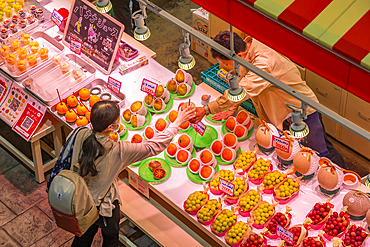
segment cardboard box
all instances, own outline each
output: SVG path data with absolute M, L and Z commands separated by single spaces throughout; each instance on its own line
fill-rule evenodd
M 209 21 L 208 19 L 209 13 L 201 7 L 192 13 L 192 18 L 193 28 L 200 32 L 206 36 L 208 37 L 208 31 Z M 191 37 L 191 49 L 196 52 L 200 55 L 207 59 L 208 59 L 208 46 L 198 39 L 192 36 Z

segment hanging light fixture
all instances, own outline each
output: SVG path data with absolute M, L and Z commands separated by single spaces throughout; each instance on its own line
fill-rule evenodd
M 136 40 L 143 41 L 147 40 L 150 36 L 151 34 L 149 28 L 145 26 L 145 22 L 143 21 L 147 18 L 146 11 L 146 6 L 145 6 L 140 3 L 140 10 L 137 11 L 132 14 L 132 18 L 134 19 L 135 25 L 136 27 L 134 31 L 134 37 Z
M 180 56 L 178 62 L 179 69 L 180 68 L 184 70 L 189 70 L 193 68 L 195 66 L 196 62 L 194 58 L 190 53 L 190 45 L 189 34 L 182 31 L 183 33 L 184 39 L 184 43 L 180 44 L 179 48 L 180 52 Z
M 232 70 L 227 74 L 227 78 L 229 82 L 230 86 L 230 89 L 228 93 L 228 99 L 234 102 L 238 102 L 244 99 L 246 95 L 245 89 L 241 86 L 239 84 L 239 79 L 238 81 L 239 75 L 239 66 L 235 61 L 235 68 Z
M 292 114 L 292 123 L 289 128 L 289 131 L 292 136 L 296 138 L 302 138 L 308 135 L 309 133 L 309 129 L 307 125 L 303 120 L 307 118 L 306 111 L 306 106 L 303 102 L 301 107 L 298 107 L 294 105 L 287 103 L 286 102 L 287 107 L 291 109 L 292 111 L 291 116 Z
M 111 0 L 98 0 L 96 3 L 96 8 L 99 12 L 104 13 L 106 13 L 113 17 L 114 17 L 114 14 L 112 4 L 110 1 Z

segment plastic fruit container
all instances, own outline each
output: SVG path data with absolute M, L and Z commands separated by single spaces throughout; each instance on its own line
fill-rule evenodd
M 277 212 L 268 220 L 265 227 L 260 233 L 267 237 L 271 239 L 277 239 L 278 237 L 279 236 L 275 233 L 270 232 L 270 231 L 268 228 L 269 225 L 274 223 L 272 221 L 277 214 L 281 213 L 285 218 L 285 221 L 286 219 L 287 223 L 281 227 L 288 228 L 291 222 L 292 215 L 288 212 L 291 210 L 288 206 L 285 213 Z
M 269 202 L 264 201 L 260 201 L 253 209 L 250 213 L 251 213 L 251 218 L 252 216 L 254 221 L 252 226 L 257 229 L 263 229 L 266 225 L 267 223 L 275 213 L 275 206 L 279 203 L 275 203 L 271 205 L 270 203 L 269 206 L 272 206 L 273 210 L 272 214 L 271 215 L 266 221 L 264 224 L 261 225 L 259 224 L 254 223 L 256 222 L 253 216 L 253 215 L 258 208 L 261 204 L 267 203 Z
M 226 194 L 225 199 L 224 201 L 230 205 L 232 204 L 236 204 L 241 196 L 247 191 L 248 191 L 249 187 L 249 185 L 246 180 L 246 177 L 242 177 L 242 179 L 241 180 L 245 182 L 245 186 L 243 192 L 238 196 L 232 196 L 234 197 L 227 195 Z
M 188 210 L 186 207 L 186 200 L 184 201 L 183 206 L 186 212 L 187 212 L 191 215 L 196 215 L 197 213 L 200 209 L 201 208 L 206 204 L 209 199 L 209 195 L 207 194 L 207 190 L 205 191 L 198 191 L 202 193 L 202 194 L 206 194 L 207 197 L 206 198 L 199 207 L 193 210 Z M 193 192 L 193 193 L 189 195 L 189 196 L 195 193 L 197 192 Z
M 250 177 L 248 173 L 249 181 L 256 185 L 260 185 L 263 181 L 266 174 L 270 173 L 273 169 L 273 166 L 271 162 L 270 165 L 270 169 L 262 174 L 255 180 Z M 253 170 L 253 168 L 255 164 L 254 164 L 252 168 Z
M 309 227 L 315 230 L 320 230 L 325 224 L 327 220 L 330 216 L 332 213 L 332 209 L 334 206 L 334 205 L 328 202 L 331 200 L 329 199 L 328 198 L 327 203 L 329 203 L 330 209 L 330 210 L 327 215 L 327 216 L 324 217 L 323 220 L 322 220 L 316 224 L 312 223 L 309 223 L 308 226 Z M 309 212 L 306 217 L 309 218 L 308 215 L 313 211 L 315 206 L 309 211 Z M 311 218 L 310 220 L 306 220 L 309 222 L 312 222 Z M 319 202 L 320 205 L 324 205 L 323 204 Z
M 251 229 L 250 225 L 245 223 L 246 222 L 238 221 L 240 222 L 236 222 L 231 228 L 229 228 L 225 235 L 225 241 L 229 246 L 236 247 L 240 246 L 240 245 L 244 239 L 248 234 L 251 230 Z M 246 228 L 245 232 L 236 243 L 230 243 L 227 238 L 229 232 L 232 228 L 233 226 L 237 224 L 238 223 L 243 223 L 247 226 L 247 230 Z

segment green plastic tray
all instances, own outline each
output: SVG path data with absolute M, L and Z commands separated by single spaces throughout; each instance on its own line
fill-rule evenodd
M 161 158 L 149 158 L 142 161 L 138 170 L 139 172 L 139 176 L 143 179 L 148 182 L 155 183 L 159 183 L 165 181 L 169 176 L 171 172 L 171 167 L 167 162 L 167 161 Z M 153 173 L 153 171 L 151 171 L 148 165 L 153 160 L 159 161 L 161 164 L 162 166 L 160 167 L 166 171 L 166 174 L 164 178 L 159 180 L 154 178 Z
M 217 161 L 218 164 L 223 165 L 228 165 L 233 163 L 239 156 L 241 152 L 241 148 L 239 147 L 238 151 L 236 152 L 236 156 L 234 160 L 227 162 L 223 161 L 221 157 L 222 156 L 216 156 L 215 154 L 215 157 Z
M 187 133 L 193 140 L 193 146 L 199 148 L 204 148 L 210 146 L 214 140 L 215 140 L 218 138 L 218 134 L 216 129 L 209 125 L 206 125 L 206 129 L 204 135 L 202 136 L 199 134 L 191 127 Z
M 249 139 L 252 134 L 254 130 L 254 125 L 250 131 L 249 131 L 247 136 L 243 138 L 238 138 L 239 143 L 240 142 Z M 228 133 L 232 133 L 232 132 L 228 130 L 226 126 L 226 121 L 222 126 L 222 133 L 224 134 Z
M 165 109 L 164 109 L 160 111 L 153 110 L 155 109 L 152 107 L 148 107 L 150 106 L 145 105 L 148 111 L 153 113 L 158 114 L 164 113 L 168 111 L 172 108 L 173 104 L 173 99 L 171 95 L 170 94 L 170 98 L 169 100 L 166 104 L 166 105 Z
M 191 96 L 195 91 L 196 85 L 194 81 L 193 81 L 190 92 L 187 94 L 183 96 L 178 95 L 177 91 L 176 93 L 171 93 L 170 91 L 171 96 L 175 99 L 183 99 Z M 166 87 L 167 89 L 167 84 Z
M 151 121 L 152 117 L 150 112 L 147 112 L 147 115 L 145 117 L 145 121 L 143 126 L 134 128 L 131 123 L 127 123 L 124 121 L 122 115 L 121 118 L 121 122 L 125 125 L 128 130 L 139 130 L 145 128 Z
M 202 184 L 204 182 L 208 183 L 208 182 L 213 179 L 211 178 L 208 180 L 204 180 L 198 175 L 200 174 L 194 174 L 190 171 L 188 167 L 187 166 L 186 171 L 187 175 L 190 181 L 191 181 L 195 183 Z M 219 166 L 217 163 L 215 170 L 215 175 L 219 170 Z
M 188 132 L 191 127 L 189 127 L 189 128 L 185 130 L 180 128 L 179 134 L 180 133 L 184 133 Z M 169 118 L 167 114 L 166 119 L 170 124 L 171 122 L 169 119 Z
M 141 160 L 140 162 L 134 163 L 129 166 L 134 167 L 135 167 L 139 166 L 142 162 Z
M 165 149 L 164 154 L 165 159 L 171 166 L 176 167 L 180 167 L 187 166 L 188 164 L 188 162 L 183 164 L 178 162 L 177 163 L 176 157 L 172 158 L 167 154 L 166 150 Z M 197 157 L 196 156 L 196 151 L 194 147 L 193 150 L 191 153 L 191 159 L 189 161 L 193 158 Z

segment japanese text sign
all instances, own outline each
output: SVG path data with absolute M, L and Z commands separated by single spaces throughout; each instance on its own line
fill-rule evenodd
M 275 136 L 273 136 L 273 139 L 272 146 L 284 152 L 289 153 L 290 145 L 290 141 L 286 139 L 283 139 L 279 137 Z
M 120 92 L 121 87 L 122 83 L 119 81 L 109 76 L 107 84 L 107 87 L 117 94 L 121 93 Z
M 219 190 L 222 191 L 228 195 L 232 197 L 234 196 L 234 191 L 235 185 L 221 178 L 219 178 Z
M 128 169 L 129 177 L 129 184 L 139 191 L 141 193 L 147 198 L 149 199 L 150 198 L 149 193 L 149 188 L 148 183 L 135 173 L 132 170 Z
M 207 127 L 207 126 L 202 123 L 203 122 L 199 122 L 195 124 L 190 124 L 192 128 L 194 128 L 195 131 L 202 136 L 203 136 Z
M 70 44 L 70 50 L 75 53 L 79 55 L 81 54 L 82 43 L 76 40 L 71 39 Z
M 64 17 L 55 9 L 54 9 L 51 16 L 51 19 L 59 28 L 60 26 L 63 21 Z
M 153 96 L 155 96 L 155 93 L 158 86 L 158 84 L 148 80 L 144 78 L 142 82 L 141 88 L 141 92 L 142 91 L 149 94 Z
M 283 227 L 278 224 L 277 227 L 277 236 L 281 238 L 283 240 L 292 245 L 293 243 L 293 237 L 294 237 L 293 233 L 287 230 Z

